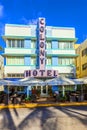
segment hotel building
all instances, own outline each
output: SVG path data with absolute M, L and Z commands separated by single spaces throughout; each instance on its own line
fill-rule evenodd
M 37 77 L 41 79 L 46 79 L 55 77 L 59 75 L 65 76 L 71 78 L 75 78 L 76 76 L 76 72 L 75 59 L 78 55 L 75 52 L 75 43 L 77 40 L 77 38 L 75 36 L 75 28 L 66 27 L 62 27 L 46 26 L 46 23 L 45 18 L 39 18 L 37 22 L 37 25 L 26 25 L 6 24 L 5 27 L 5 33 L 2 37 L 4 40 L 6 44 L 6 46 L 3 54 L 6 62 L 5 63 L 4 72 L 6 80 L 7 79 L 12 79 L 16 80 L 20 78 L 20 79 L 26 77 Z
M 80 44 L 79 45 L 77 49 L 76 50 L 76 54 L 80 55 L 76 58 L 76 74 L 77 78 L 87 77 L 87 39 Z

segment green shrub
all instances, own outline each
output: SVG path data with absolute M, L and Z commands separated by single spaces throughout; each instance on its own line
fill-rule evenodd
M 30 95 L 29 97 L 27 97 L 26 96 L 25 101 L 30 101 L 31 99 Z

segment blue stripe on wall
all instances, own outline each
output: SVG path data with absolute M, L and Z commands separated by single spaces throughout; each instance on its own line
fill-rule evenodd
M 58 57 L 52 57 L 52 65 L 54 66 L 58 65 Z
M 27 55 L 24 59 L 24 65 L 30 65 L 31 61 L 31 57 L 27 57 Z
M 6 58 L 4 56 L 4 65 L 6 65 Z
M 24 48 L 31 48 L 31 40 L 25 40 L 24 43 Z
M 58 41 L 52 41 L 52 49 L 58 49 Z

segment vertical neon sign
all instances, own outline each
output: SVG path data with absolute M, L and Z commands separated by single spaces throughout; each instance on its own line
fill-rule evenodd
M 45 68 L 45 40 L 46 42 L 45 33 L 45 18 L 39 18 L 39 69 L 43 70 L 42 69 L 44 70 Z

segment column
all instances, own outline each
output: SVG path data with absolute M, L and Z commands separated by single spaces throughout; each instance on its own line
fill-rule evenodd
M 62 95 L 64 98 L 65 94 L 65 88 L 66 87 L 62 86 Z
M 27 97 L 29 97 L 30 96 L 31 86 L 27 86 Z

